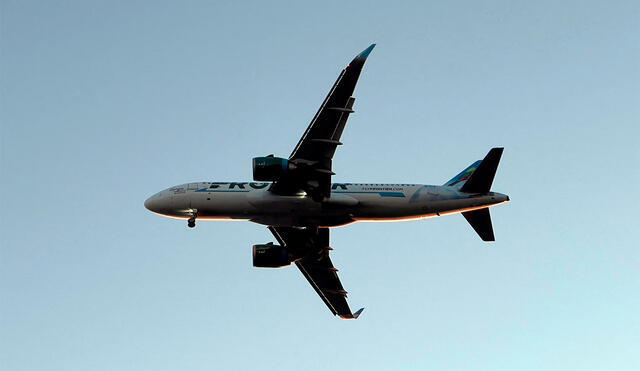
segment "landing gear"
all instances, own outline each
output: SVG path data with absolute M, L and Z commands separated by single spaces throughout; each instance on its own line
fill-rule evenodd
M 187 224 L 189 228 L 194 228 L 196 225 L 197 210 L 194 209 L 192 212 L 192 216 L 188 219 L 188 224 Z

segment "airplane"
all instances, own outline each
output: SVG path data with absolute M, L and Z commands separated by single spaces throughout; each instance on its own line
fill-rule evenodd
M 145 201 L 144 206 L 152 212 L 168 217 L 187 220 L 188 227 L 194 228 L 197 220 L 244 220 L 267 226 L 277 242 L 252 245 L 253 266 L 260 268 L 281 268 L 295 264 L 332 313 L 343 319 L 357 319 L 364 307 L 353 313 L 346 300 L 347 296 L 330 257 L 329 229 L 357 222 L 397 221 L 423 219 L 461 213 L 483 241 L 495 241 L 488 207 L 509 202 L 508 196 L 490 190 L 504 148 L 492 148 L 482 160 L 475 162 L 443 185 L 397 184 L 332 183 L 332 160 L 349 116 L 353 111 L 354 99 L 352 95 L 365 61 L 376 45 L 372 44 L 358 55 L 344 68 L 288 159 L 271 155 L 253 158 L 253 182 L 200 182 L 178 185 L 156 193 Z

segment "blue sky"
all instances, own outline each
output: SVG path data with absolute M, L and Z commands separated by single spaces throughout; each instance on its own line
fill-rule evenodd
M 640 175 L 640 4 L 630 1 L 343 2 L 103 1 L 34 2 L 5 0 L 0 7 L 0 368 L 6 370 L 360 369 L 365 370 L 636 370 L 640 368 L 640 255 L 637 242 Z M 160 189 L 191 181 L 250 180 L 252 157 L 266 154 L 289 155 L 336 77 L 349 60 L 372 42 L 379 43 L 367 62 L 355 94 L 357 101 L 334 162 L 335 181 L 442 184 L 496 145 L 506 147 L 493 189 L 511 195 L 512 203 L 492 209 L 497 242 L 484 245 L 460 215 L 416 222 L 354 225 L 332 231 L 333 258 L 354 308 L 367 307 L 358 321 L 340 321 L 331 315 L 297 269 L 259 270 L 251 268 L 250 245 L 273 240 L 265 227 L 248 223 L 201 223 L 192 231 L 182 222 L 158 217 L 143 209 L 143 200 Z

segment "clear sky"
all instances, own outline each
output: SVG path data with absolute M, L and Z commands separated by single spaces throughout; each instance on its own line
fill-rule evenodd
M 453 1 L 447 2 L 303 1 L 0 1 L 0 370 L 328 370 L 640 370 L 640 269 L 638 199 L 640 180 L 640 4 L 636 1 Z M 274 240 L 265 227 L 249 223 L 202 222 L 193 231 L 182 222 L 153 215 L 142 207 L 147 196 L 172 185 L 194 181 L 251 180 L 251 157 L 273 153 L 288 156 L 342 68 L 373 41 L 378 44 L 366 64 L 357 87 L 355 108 L 334 161 L 335 181 L 442 184 L 496 145 L 506 147 L 493 189 L 510 195 L 513 202 L 491 209 L 497 242 L 485 245 L 459 215 L 417 222 L 355 225 L 332 230 L 333 259 L 354 308 L 367 307 L 358 321 L 335 319 L 296 269 L 260 270 L 251 267 L 250 245 Z

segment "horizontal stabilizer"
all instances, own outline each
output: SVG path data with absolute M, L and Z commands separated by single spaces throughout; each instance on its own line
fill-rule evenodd
M 461 213 L 473 228 L 483 241 L 495 241 L 489 209 L 487 208 L 471 211 Z
M 459 191 L 469 193 L 485 193 L 489 192 L 504 148 L 492 148 L 461 188 Z

